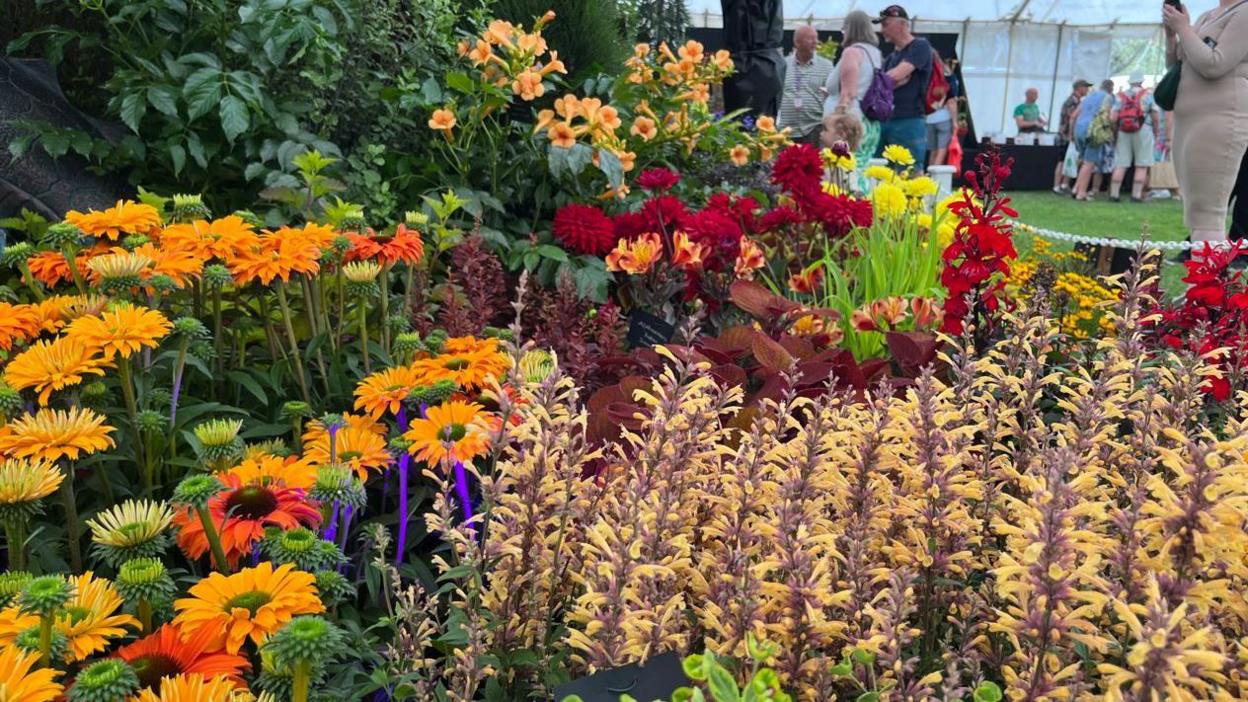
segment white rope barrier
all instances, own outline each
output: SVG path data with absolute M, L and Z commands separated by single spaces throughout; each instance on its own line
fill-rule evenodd
M 1052 240 L 1071 242 L 1077 244 L 1085 244 L 1135 250 L 1139 248 L 1139 240 L 1134 240 L 1091 236 L 1061 232 L 1034 226 L 1012 220 L 1011 224 L 1020 231 Z M 1145 251 L 1155 249 L 1170 251 L 1190 250 L 1204 247 L 1206 242 L 1193 243 L 1189 241 L 1147 241 L 1144 246 Z M 1216 248 L 1229 248 L 1233 242 L 1225 241 L 1223 242 L 1208 242 Z

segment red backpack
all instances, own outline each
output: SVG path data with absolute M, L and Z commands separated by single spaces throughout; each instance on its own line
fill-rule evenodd
M 950 85 L 944 75 L 943 62 L 938 52 L 932 48 L 932 66 L 926 92 L 925 109 L 926 114 L 931 114 L 942 108 L 949 97 Z
M 1118 109 L 1118 128 L 1120 132 L 1129 133 L 1135 133 L 1140 131 L 1144 124 L 1144 112 L 1142 106 L 1142 101 L 1146 91 L 1141 89 L 1135 96 L 1130 96 L 1126 91 L 1119 93 L 1118 98 L 1120 105 Z

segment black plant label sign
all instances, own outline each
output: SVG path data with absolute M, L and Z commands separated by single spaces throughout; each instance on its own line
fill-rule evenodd
M 676 653 L 670 652 L 648 659 L 643 667 L 636 664 L 602 671 L 555 688 L 553 702 L 559 702 L 569 695 L 578 695 L 583 702 L 618 702 L 621 695 L 627 694 L 642 702 L 670 699 L 676 689 L 687 684 L 679 657 Z
M 675 332 L 675 326 L 644 310 L 638 309 L 630 313 L 627 339 L 631 348 L 648 348 L 656 345 L 669 343 Z

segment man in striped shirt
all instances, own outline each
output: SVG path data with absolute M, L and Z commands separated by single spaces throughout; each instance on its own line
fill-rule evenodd
M 823 112 L 823 92 L 825 84 L 834 67 L 832 62 L 816 54 L 818 42 L 817 32 L 812 26 L 804 25 L 794 31 L 794 50 L 786 59 L 785 82 L 777 126 L 791 128 L 790 138 L 797 143 L 807 143 L 819 146 Z

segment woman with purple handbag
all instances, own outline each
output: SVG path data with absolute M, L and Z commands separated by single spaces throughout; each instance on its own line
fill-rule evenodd
M 874 155 L 879 143 L 880 133 L 880 122 L 889 118 L 892 112 L 892 79 L 881 70 L 882 60 L 877 37 L 869 15 L 856 9 L 847 15 L 842 26 L 842 45 L 841 56 L 825 85 L 827 96 L 824 105 L 825 134 L 836 133 L 835 125 L 838 120 L 855 120 L 861 122 L 861 130 L 848 130 L 862 135 L 858 143 L 852 145 L 860 173 Z

